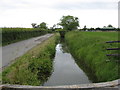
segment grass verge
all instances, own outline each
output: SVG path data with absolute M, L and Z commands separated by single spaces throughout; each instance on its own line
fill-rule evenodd
M 85 71 L 91 81 L 92 80 L 94 82 L 101 82 L 114 80 L 120 78 L 119 73 L 118 75 L 118 71 L 120 68 L 120 64 L 117 60 L 119 59 L 116 57 L 107 57 L 106 54 L 118 53 L 118 51 L 107 51 L 106 48 L 111 48 L 118 47 L 118 44 L 116 43 L 112 44 L 104 43 L 107 41 L 118 40 L 118 33 L 116 32 L 85 32 L 71 31 L 73 32 L 68 32 L 65 37 L 66 42 L 71 53 L 76 60 L 76 61 L 81 68 Z
M 56 35 L 55 35 L 51 37 L 47 40 L 37 46 L 33 48 L 25 54 L 17 59 L 16 60 L 14 63 L 6 68 L 5 69 L 2 73 L 2 83 L 5 84 L 12 84 L 29 85 L 42 85 L 47 79 L 50 75 L 51 74 L 53 58 L 55 53 L 56 39 Z

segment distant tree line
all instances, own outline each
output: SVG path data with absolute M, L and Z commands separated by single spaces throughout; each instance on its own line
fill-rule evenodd
M 103 28 L 97 27 L 98 28 L 94 28 L 90 27 L 92 28 L 87 28 L 86 24 L 82 29 L 78 29 L 81 31 L 120 31 L 120 28 L 116 28 L 111 25 L 110 23 L 108 26 L 103 26 Z
M 118 28 L 113 27 L 111 24 L 107 25 L 108 26 L 103 26 L 103 28 L 98 27 L 96 28 L 90 27 L 92 28 L 87 28 L 86 24 L 82 29 L 78 29 L 78 27 L 80 27 L 79 23 L 79 19 L 80 18 L 76 17 L 70 15 L 66 15 L 68 16 L 62 16 L 59 23 L 53 25 L 52 27 L 48 28 L 47 24 L 44 22 L 41 23 L 37 25 L 38 24 L 34 23 L 31 24 L 33 28 L 39 28 L 43 30 L 47 30 L 55 32 L 53 31 L 70 31 L 74 30 L 85 31 L 120 31 L 120 29 Z

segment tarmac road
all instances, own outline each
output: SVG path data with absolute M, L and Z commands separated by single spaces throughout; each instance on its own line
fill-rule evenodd
M 2 66 L 1 64 L 0 69 L 2 69 L 7 66 L 14 60 L 18 57 L 23 55 L 24 54 L 29 50 L 38 44 L 39 44 L 43 41 L 47 39 L 53 35 L 54 34 L 48 34 L 41 36 L 32 38 L 18 42 L 11 44 L 10 44 L 6 46 L 2 47 Z

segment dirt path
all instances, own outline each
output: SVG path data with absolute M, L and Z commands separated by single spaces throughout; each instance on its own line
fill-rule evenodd
M 41 36 L 32 38 L 27 40 L 25 40 L 15 43 L 2 47 L 2 66 L 1 64 L 2 68 L 7 66 L 7 64 L 8 66 L 10 62 L 11 64 L 11 61 L 20 56 L 24 54 L 33 47 L 45 40 L 52 36 L 54 34 L 48 34 Z M 1 70 L 1 66 L 0 68 Z

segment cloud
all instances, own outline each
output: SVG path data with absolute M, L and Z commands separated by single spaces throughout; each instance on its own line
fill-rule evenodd
M 0 3 L 0 11 L 4 11 L 14 9 L 20 8 L 24 8 L 28 6 L 29 4 L 26 2 L 22 0 L 21 1 L 17 0 L 1 0 Z
M 0 0 L 0 8 L 2 11 L 6 10 L 15 9 L 19 9 L 20 7 L 20 9 L 24 8 L 22 9 L 35 8 L 33 9 L 38 8 L 48 8 L 62 10 L 68 10 L 83 9 L 117 9 L 117 0 L 49 0 L 51 1 L 47 0 Z
M 63 9 L 67 10 L 71 10 L 82 9 L 86 10 L 84 9 L 117 9 L 118 5 L 117 7 L 117 2 L 71 2 L 73 3 L 69 2 L 65 2 L 61 3 L 57 3 L 57 4 L 53 6 L 53 8 L 58 9 L 65 10 Z
M 39 23 L 44 21 L 45 22 L 49 24 L 49 26 L 53 26 L 51 25 L 58 23 L 60 18 L 64 15 L 70 15 L 77 16 L 80 20 L 80 24 L 81 26 L 88 25 L 92 27 L 103 26 L 103 25 L 112 24 L 113 26 L 117 26 L 118 20 L 117 15 L 117 0 L 0 0 L 0 13 L 1 11 L 0 17 L 1 23 L 0 21 L 0 26 L 7 26 L 11 27 L 15 26 L 22 27 L 31 27 L 31 23 Z M 98 21 L 96 20 L 99 19 Z M 103 21 L 104 19 L 104 23 Z

